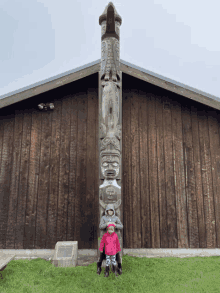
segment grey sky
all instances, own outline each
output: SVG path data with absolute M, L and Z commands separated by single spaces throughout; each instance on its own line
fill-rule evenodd
M 123 20 L 120 31 L 120 58 L 128 62 L 208 93 L 220 97 L 220 40 L 219 36 L 220 20 L 220 0 L 186 0 L 182 1 L 170 0 L 121 0 L 120 2 L 112 1 Z M 64 0 L 60 1 L 54 0 L 0 0 L 0 25 L 1 35 L 0 58 L 0 96 L 9 92 L 14 91 L 53 76 L 86 64 L 101 58 L 101 27 L 98 22 L 101 15 L 109 1 L 93 0 Z

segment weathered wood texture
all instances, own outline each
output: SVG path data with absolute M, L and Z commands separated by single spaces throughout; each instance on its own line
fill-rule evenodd
M 220 248 L 220 122 L 220 111 L 191 100 L 137 79 L 123 73 L 122 127 L 123 131 L 123 193 L 124 205 L 123 209 L 124 217 L 124 248 Z
M 7 107 L 0 109 L 0 249 L 23 249 L 44 248 L 53 249 L 58 240 L 78 241 L 80 249 L 85 248 L 97 249 L 97 236 L 99 203 L 97 195 L 99 183 L 98 178 L 98 73 Z M 123 74 L 122 128 L 123 210 L 123 239 L 125 248 L 220 248 L 220 112 L 217 110 Z M 50 113 L 38 110 L 37 105 L 42 102 L 54 102 L 55 108 Z
M 0 232 L 0 249 L 54 249 L 56 241 L 78 241 L 79 249 L 91 248 L 97 250 L 98 200 L 98 149 L 97 145 L 98 135 L 98 73 L 90 76 L 7 107 L 0 110 Z M 40 111 L 37 106 L 40 102 L 53 102 L 55 107 L 53 111 Z

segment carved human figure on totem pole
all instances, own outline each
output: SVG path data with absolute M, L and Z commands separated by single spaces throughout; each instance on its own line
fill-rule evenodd
M 116 180 L 121 180 L 120 176 L 121 172 L 121 129 L 122 123 L 121 118 L 121 74 L 119 60 L 120 60 L 119 51 L 119 43 L 120 27 L 122 20 L 118 14 L 112 2 L 109 2 L 99 20 L 101 27 L 102 52 L 101 67 L 99 74 L 100 93 L 99 96 L 99 146 L 100 180 L 104 179 L 104 181 L 99 187 L 99 216 L 100 220 L 99 231 L 100 236 L 98 246 L 99 248 L 100 240 L 106 231 L 107 224 L 112 223 L 116 225 L 115 230 L 120 243 L 121 251 L 115 255 L 118 266 L 118 271 L 120 275 L 122 272 L 121 263 L 122 261 L 123 239 L 122 235 L 123 225 L 121 221 L 122 211 L 121 187 Z M 101 253 L 97 265 L 97 273 L 100 274 L 101 270 L 101 263 L 105 257 L 105 253 Z

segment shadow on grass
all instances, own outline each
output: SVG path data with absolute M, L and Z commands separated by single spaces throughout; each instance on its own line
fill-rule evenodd
M 0 281 L 0 293 L 31 292 L 31 293 L 50 292 L 60 292 L 64 293 L 73 292 L 146 292 L 170 292 L 220 292 L 220 282 L 219 278 L 220 264 L 220 257 L 216 256 L 210 257 L 170 258 L 141 258 L 124 255 L 122 267 L 123 271 L 122 275 L 117 277 L 111 272 L 108 278 L 104 278 L 104 272 L 103 268 L 100 276 L 96 274 L 97 267 L 96 263 L 86 266 L 70 268 L 63 268 L 55 267 L 48 261 L 39 258 L 31 260 L 14 260 L 9 263 L 7 267 L 2 273 L 4 279 Z

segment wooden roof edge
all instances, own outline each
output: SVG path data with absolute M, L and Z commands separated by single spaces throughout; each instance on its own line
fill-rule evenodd
M 173 92 L 191 99 L 214 108 L 220 110 L 220 98 L 186 85 L 168 78 L 150 71 L 132 64 L 128 62 L 121 59 L 120 60 L 120 67 L 121 71 L 132 76 L 145 81 L 162 88 Z
M 49 78 L 12 92 L 10 92 L 4 95 L 0 96 L 0 108 L 2 108 L 15 103 L 39 94 L 64 85 L 95 73 L 100 71 L 100 67 L 101 59 L 95 61 L 74 69 L 55 76 Z M 121 59 L 120 60 L 120 68 L 122 72 L 160 87 L 173 92 L 191 99 L 214 108 L 220 110 L 220 98 L 191 87 L 158 74 L 137 66 Z
M 42 93 L 56 88 L 72 82 L 98 72 L 100 69 L 100 65 L 101 59 L 97 60 L 82 66 L 66 72 L 57 75 L 36 83 L 30 85 L 9 93 L 0 96 L 0 108 L 2 108 L 15 103 L 26 99 L 31 97 Z

